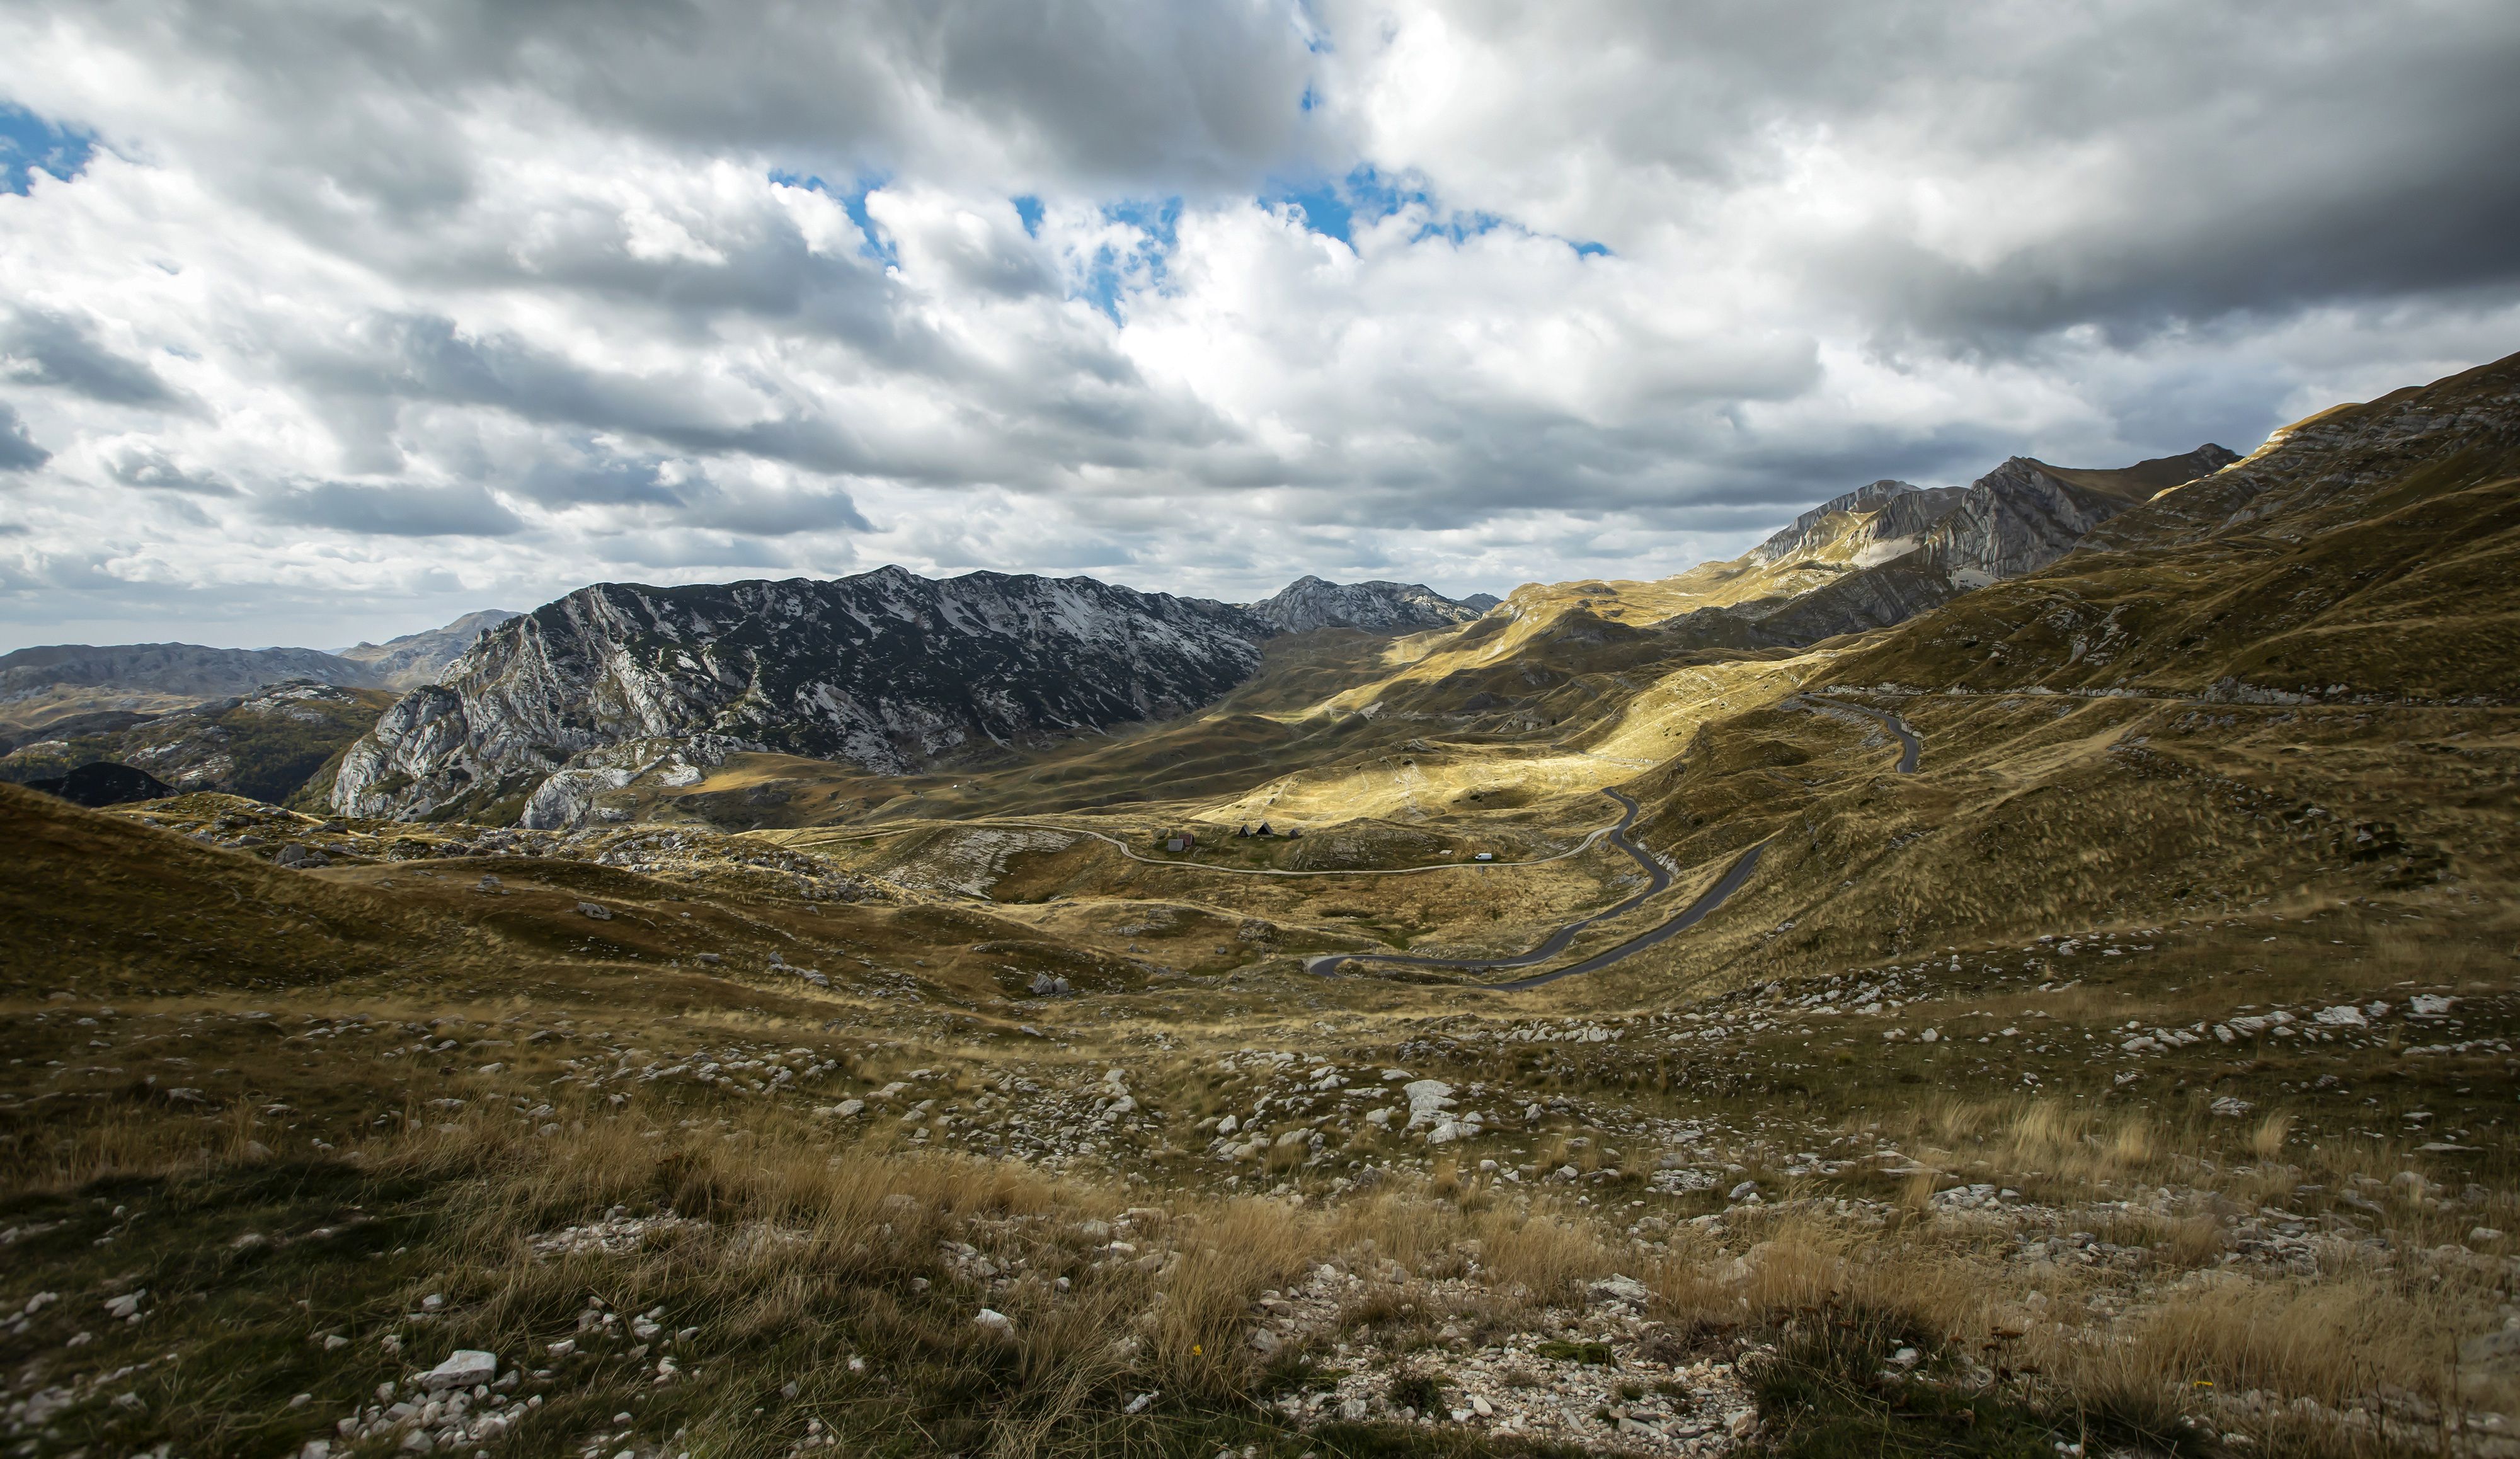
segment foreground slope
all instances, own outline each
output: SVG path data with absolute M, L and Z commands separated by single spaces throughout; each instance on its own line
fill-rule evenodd
M 1180 866 L 1130 889 L 995 906 L 790 869 L 761 841 L 644 827 L 577 834 L 356 821 L 338 831 L 210 796 L 99 816 L 0 789 L 0 826 L 25 854 L 0 901 L 9 1262 L 0 1293 L 22 1316 L 0 1335 L 20 1442 L 223 1452 L 468 1445 L 505 1452 L 984 1448 L 1017 1436 L 1073 1453 L 1526 1454 L 1547 1443 L 1654 1453 L 1784 1452 L 1827 1431 L 1912 1445 L 1965 1428 L 1992 1454 L 2229 1434 L 2202 1452 L 2408 1453 L 2506 1396 L 2489 1356 L 2452 1375 L 2421 1354 L 2439 1333 L 2471 1339 L 2491 1326 L 2512 1183 L 2496 1073 L 2516 1010 L 2432 884 L 2158 930 L 2054 923 L 2043 937 L 1896 962 L 1766 958 L 1767 978 L 1732 995 L 1571 984 L 1521 995 L 1297 973 L 1274 949 L 1229 977 L 1161 977 L 1136 950 L 1237 935 L 1234 895 Z M 1859 726 L 1787 714 L 1811 763 L 1880 764 Z M 456 1348 L 491 1352 L 497 1381 L 462 1406 L 421 1377 Z M 293 841 L 330 849 L 326 869 L 286 871 L 263 860 Z

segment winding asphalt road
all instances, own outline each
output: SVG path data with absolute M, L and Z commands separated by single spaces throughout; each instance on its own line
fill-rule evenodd
M 1618 833 L 1633 818 L 1635 805 L 1616 792 L 1604 791 L 1628 807 L 1628 816 L 1612 825 L 1597 828 L 1568 850 L 1544 857 L 1516 862 L 1442 862 L 1415 866 L 1390 868 L 1302 869 L 1236 867 L 1145 856 L 1114 836 L 1096 830 L 1046 820 L 1005 818 L 954 823 L 969 827 L 1009 827 L 1045 830 L 1092 838 L 1109 845 L 1126 859 L 1148 865 L 1225 875 L 1291 877 L 1340 877 L 1415 875 L 1448 871 L 1484 870 L 1541 865 L 1567 860 L 1589 851 L 1600 838 Z M 926 827 L 914 825 L 828 835 L 805 844 L 807 848 L 832 842 L 907 834 Z
M 1306 959 L 1306 970 L 1327 976 L 1341 961 L 1453 969 L 1473 972 L 1529 966 L 1556 955 L 1584 929 L 1627 912 L 1670 885 L 1672 878 L 1660 863 L 1639 850 L 1625 835 L 1639 810 L 1634 800 L 1614 790 L 1602 791 L 1621 803 L 1626 814 L 1607 833 L 1611 842 L 1645 868 L 1652 880 L 1647 889 L 1608 908 L 1561 927 L 1540 946 L 1517 956 L 1496 959 L 1465 959 L 1384 953 L 1328 953 Z M 1703 894 L 1678 914 L 1625 942 L 1569 966 L 1514 980 L 1473 985 L 1503 991 L 1521 990 L 1604 968 L 1693 926 L 1718 908 L 1753 875 L 1768 841 L 1748 847 Z M 1921 754 L 1921 739 L 1896 715 L 1832 700 L 1815 701 L 1874 718 L 1898 737 L 1902 748 L 1895 774 L 1915 773 Z
M 1920 739 L 1902 719 L 1886 712 L 1813 695 L 1804 695 L 1812 702 L 1866 716 L 1878 721 L 1898 738 L 1902 746 L 1902 753 L 1896 767 L 1896 774 L 1914 774 L 1922 751 Z
M 1398 965 L 1484 970 L 1527 966 L 1553 957 L 1587 927 L 1627 912 L 1671 884 L 1671 873 L 1658 862 L 1642 853 L 1627 838 L 1626 831 L 1640 811 L 1637 802 L 1618 791 L 1605 789 L 1601 792 L 1619 803 L 1624 812 L 1617 823 L 1595 836 L 1606 835 L 1611 843 L 1634 860 L 1648 873 L 1649 886 L 1607 908 L 1562 926 L 1538 947 L 1509 958 L 1475 960 L 1394 953 L 1325 953 L 1305 960 L 1306 970 L 1321 974 L 1341 961 L 1374 962 Z
M 1567 851 L 1540 859 L 1511 862 L 1442 862 L 1414 867 L 1342 870 L 1305 870 L 1227 867 L 1146 857 L 1115 837 L 1091 829 L 1019 818 L 970 823 L 1008 825 L 1092 837 L 1144 863 L 1221 874 L 1291 877 L 1396 875 L 1539 865 L 1579 856 L 1604 837 L 1647 871 L 1648 887 L 1607 908 L 1561 926 L 1540 945 L 1512 957 L 1489 959 L 1449 958 L 1401 953 L 1333 952 L 1305 959 L 1306 970 L 1327 977 L 1342 961 L 1481 972 L 1531 966 L 1559 954 L 1583 930 L 1630 911 L 1671 885 L 1673 878 L 1661 863 L 1636 847 L 1625 834 L 1639 813 L 1638 803 L 1618 790 L 1602 790 L 1622 807 L 1622 817 L 1611 826 L 1596 829 Z M 1515 980 L 1473 985 L 1507 991 L 1521 990 L 1606 967 L 1693 926 L 1717 909 L 1753 875 L 1768 842 L 1763 841 L 1745 849 L 1715 882 L 1685 909 L 1636 937 L 1575 964 Z M 1874 719 L 1896 736 L 1902 748 L 1894 773 L 1915 774 L 1921 755 L 1921 738 L 1896 714 L 1806 694 L 1812 702 Z M 896 831 L 873 831 L 828 838 L 842 839 L 907 832 L 912 826 Z
M 1110 845 L 1127 859 L 1150 865 L 1221 874 L 1288 877 L 1339 877 L 1412 875 L 1446 871 L 1476 870 L 1542 865 L 1582 855 L 1605 835 L 1616 837 L 1636 813 L 1634 804 L 1616 792 L 1604 791 L 1628 806 L 1628 815 L 1611 826 L 1597 828 L 1568 850 L 1542 858 L 1513 862 L 1444 862 L 1410 867 L 1339 869 L 1296 869 L 1231 867 L 1144 856 L 1117 838 L 1091 829 L 1048 823 L 1003 822 L 1088 836 Z

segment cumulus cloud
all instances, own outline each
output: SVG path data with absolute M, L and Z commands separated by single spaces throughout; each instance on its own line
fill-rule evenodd
M 914 569 L 1090 571 L 1154 589 L 1256 597 L 1301 572 L 1421 579 L 1460 594 L 1539 578 L 1660 574 L 1742 546 L 1813 501 L 1878 476 L 1962 482 L 2013 452 L 2100 465 L 2217 440 L 2243 449 L 2289 417 L 2508 353 L 2520 339 L 2520 12 L 2492 0 L 2423 0 L 2412 13 L 2321 0 L 1884 3 L 1408 0 L 873 0 L 806 8 L 709 0 L 195 5 L 0 6 L 0 463 L 19 531 L 0 547 L 0 634 L 32 643 L 125 617 L 130 638 L 185 631 L 273 640 L 385 636 L 487 602 L 533 602 L 587 581 Z

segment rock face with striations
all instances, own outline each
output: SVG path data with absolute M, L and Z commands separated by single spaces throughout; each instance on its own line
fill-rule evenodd
M 441 812 L 554 828 L 586 819 L 598 795 L 644 778 L 688 785 L 731 752 L 767 751 L 839 761 L 877 773 L 901 774 L 973 742 L 1019 744 L 1178 714 L 1215 699 L 1257 669 L 1266 626 L 1237 606 L 1069 579 L 978 573 L 938 583 L 893 567 L 835 581 L 746 582 L 673 588 L 596 584 L 492 629 L 432 684 L 410 692 L 342 757 L 331 803 L 344 814 L 414 818 Z
M 1833 499 L 1806 512 L 1751 551 L 1749 557 L 1763 564 L 1776 564 L 1798 553 L 1807 553 L 1832 542 L 1832 517 L 1859 516 L 1864 519 L 1854 527 L 1854 566 L 1868 566 L 1894 558 L 1921 545 L 1922 533 L 1959 505 L 1967 491 L 1959 488 L 1925 489 L 1901 481 L 1885 478 Z
M 2062 469 L 2029 458 L 2012 458 L 1972 485 L 1954 510 L 1933 525 L 1922 546 L 1932 563 L 1964 590 L 2037 570 L 2063 556 L 2095 528 L 2163 490 L 2211 474 L 2240 459 L 2236 453 L 2210 443 L 2182 456 L 2149 460 L 2120 470 Z
M 1478 618 L 1497 601 L 1491 597 L 1483 606 L 1445 597 L 1421 584 L 1400 584 L 1381 580 L 1338 585 L 1308 574 L 1271 597 L 1248 605 L 1248 609 L 1280 633 L 1298 633 L 1332 627 L 1380 632 L 1407 632 L 1445 627 Z

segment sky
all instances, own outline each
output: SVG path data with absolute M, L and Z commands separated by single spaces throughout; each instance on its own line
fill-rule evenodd
M 2287 420 L 2520 351 L 2520 7 L 2503 0 L 843 0 L 809 6 L 683 1 L 0 0 L 0 648 L 55 641 L 346 645 L 609 580 L 667 583 L 911 570 L 1044 572 L 1245 601 L 1303 574 L 1421 581 L 1455 596 L 1590 576 L 1659 577 L 1740 550 L 1810 505 L 1876 478 L 1963 484 L 2011 455 L 2104 466 L 2218 442 L 2245 452 Z

